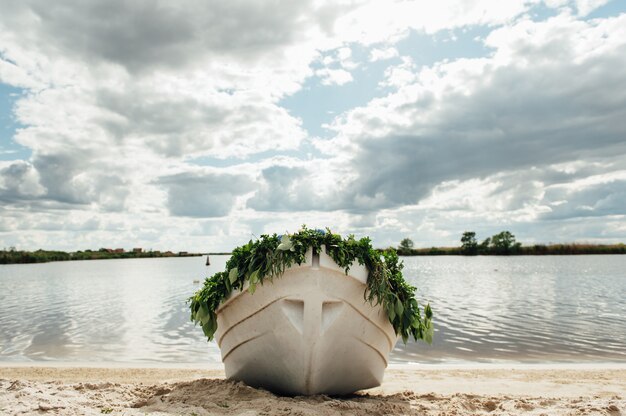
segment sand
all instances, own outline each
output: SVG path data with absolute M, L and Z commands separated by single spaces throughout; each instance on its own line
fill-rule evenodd
M 308 397 L 282 397 L 263 390 L 249 387 L 242 383 L 225 380 L 221 367 L 185 368 L 137 368 L 79 367 L 75 365 L 20 365 L 0 363 L 0 415 L 188 415 L 490 415 L 626 415 L 626 365 L 514 366 L 447 366 L 393 365 L 385 372 L 385 381 L 382 386 L 345 397 L 312 396 Z

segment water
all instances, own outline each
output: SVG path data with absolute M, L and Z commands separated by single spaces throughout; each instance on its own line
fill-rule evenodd
M 398 344 L 392 358 L 397 361 L 441 362 L 458 360 L 479 362 L 508 361 L 539 362 L 626 361 L 626 256 L 599 256 L 531 256 L 497 257 L 492 256 L 464 257 L 458 256 L 405 258 L 404 276 L 418 287 L 417 297 L 431 302 L 435 315 L 436 334 L 432 346 L 416 343 L 405 345 Z
M 568 362 L 626 362 L 626 256 L 464 257 L 404 257 L 406 279 L 418 287 L 417 299 L 431 302 L 435 315 L 436 332 L 433 346 L 410 341 L 406 346 L 400 341 L 391 355 L 392 362 Z M 146 363 L 204 363 L 221 361 L 215 342 L 207 343 L 200 328 L 190 323 L 186 299 L 201 286 L 195 281 L 223 269 L 227 256 L 211 256 L 211 267 L 205 267 L 205 257 L 92 261 L 0 266 L 0 362 L 42 361 Z
M 78 362 L 154 362 L 175 363 L 220 361 L 219 351 L 214 342 L 208 345 L 201 330 L 190 322 L 186 300 L 201 286 L 193 280 L 202 280 L 207 274 L 224 267 L 227 257 L 211 257 L 212 267 L 208 270 L 203 257 L 82 261 L 26 265 L 12 265 L 0 266 L 0 361 L 56 360 Z

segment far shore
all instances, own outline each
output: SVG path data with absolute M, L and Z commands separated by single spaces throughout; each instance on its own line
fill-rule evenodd
M 298 413 L 306 415 L 365 414 L 374 415 L 501 414 L 522 415 L 557 414 L 588 414 L 617 415 L 626 413 L 626 364 L 497 364 L 433 365 L 405 364 L 388 366 L 382 386 L 342 397 L 316 396 L 284 397 L 234 381 L 226 381 L 221 363 L 179 368 L 175 366 L 151 367 L 121 367 L 117 365 L 101 364 L 82 366 L 38 362 L 18 364 L 0 362 L 0 411 L 4 414 L 89 414 L 142 415 L 147 414 L 172 415 L 247 414 L 282 415 Z
M 0 250 L 0 264 L 20 264 L 43 263 L 61 261 L 121 259 L 185 257 L 227 255 L 232 255 L 228 252 L 190 253 L 191 252 L 151 251 L 125 251 L 106 249 L 101 249 L 96 251 L 90 250 L 70 252 L 43 250 L 32 251 Z M 552 244 L 548 245 L 538 244 L 527 246 L 521 246 L 514 251 L 506 254 L 495 252 L 484 252 L 477 255 L 482 256 L 534 256 L 557 255 L 611 255 L 626 254 L 626 244 L 599 245 L 575 244 Z M 398 255 L 403 256 L 476 256 L 476 254 L 469 254 L 461 247 L 433 247 L 429 248 L 398 248 Z
M 568 244 L 548 244 L 521 245 L 505 252 L 500 252 L 496 250 L 488 250 L 476 253 L 469 253 L 462 247 L 441 247 L 419 248 L 398 248 L 398 254 L 402 256 L 439 256 L 443 255 L 472 256 L 533 256 L 556 255 L 607 255 L 626 254 L 626 244 L 613 244 L 609 245 L 599 244 L 581 244 L 572 243 Z
M 105 249 L 70 252 L 51 250 L 46 250 L 26 251 L 13 249 L 0 251 L 0 264 L 20 264 L 43 263 L 65 261 L 100 260 L 117 259 L 159 258 L 186 257 L 193 257 L 207 255 L 204 253 L 194 253 L 182 251 L 182 252 L 144 250 L 139 247 L 130 251 L 126 251 L 123 249 Z

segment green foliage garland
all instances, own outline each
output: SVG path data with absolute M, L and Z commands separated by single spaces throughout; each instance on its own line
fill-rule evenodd
M 192 321 L 200 324 L 208 340 L 212 339 L 217 328 L 217 317 L 216 312 L 221 302 L 227 298 L 233 290 L 243 290 L 245 281 L 249 283 L 248 290 L 253 294 L 257 285 L 281 276 L 288 267 L 305 262 L 305 254 L 310 246 L 319 253 L 323 244 L 326 252 L 347 274 L 353 262 L 365 265 L 368 271 L 367 283 L 364 298 L 373 305 L 382 304 L 395 331 L 406 342 L 411 337 L 431 343 L 433 334 L 432 311 L 428 304 L 424 309 L 423 318 L 414 295 L 415 288 L 404 281 L 401 270 L 403 266 L 394 249 L 380 251 L 374 250 L 368 237 L 357 240 L 351 235 L 344 239 L 339 234 L 334 234 L 329 230 L 311 230 L 304 227 L 297 233 L 282 236 L 272 235 L 262 235 L 260 239 L 236 248 L 227 262 L 225 271 L 218 272 L 205 280 L 203 288 L 196 292 L 189 300 Z

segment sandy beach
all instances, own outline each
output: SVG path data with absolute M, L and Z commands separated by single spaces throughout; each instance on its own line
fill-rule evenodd
M 5 415 L 198 415 L 402 415 L 622 415 L 626 414 L 626 365 L 536 365 L 486 365 L 456 366 L 392 365 L 386 370 L 384 385 L 345 397 L 312 396 L 308 397 L 282 397 L 263 390 L 249 387 L 242 383 L 225 380 L 221 366 L 196 368 L 142 368 L 94 366 L 84 367 L 73 365 L 18 365 L 6 363 L 0 366 L 0 414 Z

